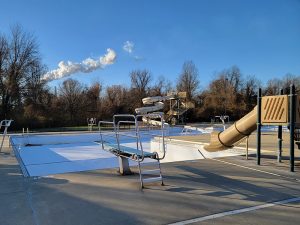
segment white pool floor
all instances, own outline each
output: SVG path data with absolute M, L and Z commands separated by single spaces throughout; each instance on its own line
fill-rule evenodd
M 92 143 L 71 143 L 73 144 L 51 145 L 36 146 L 28 148 L 23 148 L 20 152 L 20 156 L 28 172 L 29 176 L 43 176 L 53 174 L 80 171 L 100 169 L 111 168 L 118 166 L 118 162 L 117 157 L 110 153 L 105 151 L 101 151 L 99 145 Z
M 109 152 L 102 150 L 101 145 L 94 141 L 99 141 L 99 134 L 92 133 L 90 134 L 60 135 L 51 135 L 11 136 L 11 143 L 23 170 L 24 174 L 28 176 L 46 176 L 54 174 L 93 170 L 112 168 L 118 168 L 118 158 Z M 224 157 L 225 156 L 239 155 L 244 153 L 244 151 L 231 150 L 214 153 L 210 153 L 203 151 L 203 145 L 190 145 L 184 146 L 171 143 L 167 145 L 167 152 L 166 157 L 161 163 L 168 162 L 191 160 L 196 160 L 206 158 Z M 155 143 L 150 144 L 150 139 L 145 138 L 143 141 L 143 146 L 146 151 L 151 151 L 151 146 L 155 148 Z M 127 140 L 123 145 L 130 147 L 134 147 L 135 143 Z M 130 166 L 135 166 L 138 164 L 135 161 L 129 160 Z M 142 163 L 148 163 L 153 160 L 147 159 Z

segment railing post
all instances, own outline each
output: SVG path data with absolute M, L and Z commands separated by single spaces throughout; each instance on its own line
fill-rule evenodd
M 260 87 L 258 91 L 257 102 L 257 165 L 260 165 L 261 153 L 261 94 L 261 89 Z
M 282 154 L 282 125 L 279 125 L 278 128 L 278 150 L 277 161 L 280 162 L 281 162 Z M 283 89 L 280 90 L 280 95 L 283 95 Z
M 293 172 L 294 172 L 294 140 L 295 122 L 295 114 L 296 108 L 295 87 L 296 86 L 292 85 L 290 87 L 290 119 L 289 123 L 290 129 L 290 171 Z

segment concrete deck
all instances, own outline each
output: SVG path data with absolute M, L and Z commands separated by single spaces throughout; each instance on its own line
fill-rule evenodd
M 256 160 L 253 155 L 247 160 L 242 156 L 162 164 L 165 186 L 150 184 L 141 192 L 139 188 L 138 175 L 128 176 L 119 176 L 114 169 L 101 170 L 64 174 L 50 176 L 36 179 L 23 177 L 17 162 L 9 149 L 5 149 L 0 155 L 0 224 L 7 225 L 86 225 L 109 224 L 169 224 L 182 221 L 179 224 L 220 224 L 299 224 L 300 200 L 300 172 L 299 157 L 296 162 L 296 173 L 289 172 L 289 166 L 286 160 L 279 164 L 271 155 L 263 154 L 261 167 L 256 165 Z M 282 204 L 275 202 L 287 199 L 289 201 Z M 265 203 L 275 203 L 274 205 L 265 205 Z M 137 173 L 137 167 L 132 169 Z M 295 149 L 298 155 L 299 150 Z
M 264 132 L 262 133 L 261 142 L 261 147 L 263 150 L 267 150 L 269 156 L 270 155 L 277 156 L 278 144 L 277 132 Z M 176 140 L 181 140 L 185 141 L 194 142 L 209 143 L 210 139 L 210 134 L 200 134 L 202 135 L 186 136 L 177 136 L 171 137 L 171 139 Z M 283 136 L 282 137 L 283 141 L 282 144 L 283 154 L 281 154 L 285 157 L 289 157 L 289 145 L 290 147 L 289 133 L 285 132 L 283 132 Z M 253 132 L 249 137 L 249 148 L 256 149 L 256 132 Z M 298 150 L 298 146 L 296 144 L 294 145 L 295 151 L 295 157 L 300 157 L 300 150 Z M 241 141 L 237 146 L 241 147 L 245 147 L 246 146 L 245 141 Z

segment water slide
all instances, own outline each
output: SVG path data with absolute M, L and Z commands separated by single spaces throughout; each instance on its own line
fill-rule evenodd
M 153 112 L 157 113 L 163 111 L 164 105 L 164 101 L 170 100 L 170 109 L 166 114 L 164 119 L 169 122 L 170 121 L 175 124 L 177 123 L 173 119 L 177 120 L 181 116 L 188 110 L 192 108 L 195 108 L 195 104 L 191 101 L 187 101 L 186 96 L 186 92 L 171 92 L 166 96 L 156 96 L 144 98 L 143 97 L 142 101 L 145 106 L 144 107 L 136 108 L 135 111 L 136 113 L 141 115 L 146 114 Z M 150 123 L 157 126 L 157 123 L 154 124 L 155 119 Z M 172 100 L 176 101 L 172 103 Z M 146 119 L 149 120 L 149 118 Z
M 253 131 L 255 131 L 257 127 L 256 122 L 257 124 L 257 107 L 254 108 L 254 109 L 239 120 L 237 121 L 231 126 L 225 130 L 221 132 L 213 132 L 211 133 L 211 137 L 210 144 L 204 147 L 204 149 L 210 152 L 218 151 L 227 149 L 233 147 L 234 144 L 243 138 L 250 135 Z
M 168 96 L 158 96 L 143 98 L 142 101 L 144 105 L 148 105 L 153 104 L 155 105 L 142 107 L 140 108 L 136 108 L 135 111 L 138 114 L 146 114 L 150 112 L 153 112 L 162 110 L 164 108 L 164 104 L 163 101 L 169 100 L 174 98 L 174 96 L 170 95 Z
M 148 105 L 152 104 L 151 106 L 147 106 L 134 109 L 136 113 L 141 115 L 153 112 L 157 112 L 164 109 L 164 105 L 163 101 L 174 99 L 174 97 L 173 95 L 169 95 L 167 96 L 158 96 L 143 98 L 142 101 L 144 105 Z M 149 123 L 156 126 L 160 126 L 161 124 L 161 122 L 160 121 L 152 120 L 148 117 L 143 117 L 143 121 L 147 123 Z M 166 123 L 163 125 L 167 126 L 170 124 Z

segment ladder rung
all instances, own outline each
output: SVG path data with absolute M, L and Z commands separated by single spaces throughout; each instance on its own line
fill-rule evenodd
M 150 183 L 160 181 L 162 181 L 162 177 L 160 176 L 158 177 L 145 178 L 145 180 L 143 177 L 143 183 Z
M 153 161 L 149 162 L 151 161 L 142 163 L 139 165 L 145 167 L 147 166 L 158 165 L 159 165 L 159 161 L 157 160 L 154 161 L 153 159 Z
M 145 175 L 160 174 L 160 169 L 154 169 L 152 170 L 147 170 L 141 171 L 141 174 Z

